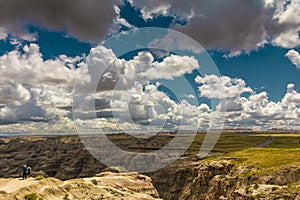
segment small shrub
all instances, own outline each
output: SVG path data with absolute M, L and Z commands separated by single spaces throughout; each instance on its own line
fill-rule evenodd
M 252 177 L 252 173 L 248 172 L 247 171 L 246 177 L 248 181 L 250 181 Z
M 98 185 L 98 181 L 94 179 L 91 180 L 91 181 L 94 185 Z
M 248 185 L 245 189 L 247 194 L 250 193 L 250 187 Z
M 39 175 L 34 179 L 39 180 L 45 179 L 44 178 L 44 176 L 43 175 Z
M 258 181 L 254 181 L 254 189 L 258 189 L 259 187 L 258 183 L 256 182 Z
M 71 186 L 69 184 L 65 186 L 66 191 L 68 191 L 68 193 L 71 189 Z
M 270 189 L 273 191 L 277 190 L 278 188 L 274 186 Z
M 64 198 L 63 196 L 63 200 L 68 200 L 69 195 L 68 194 L 65 194 Z
M 36 193 L 30 193 L 32 194 L 28 194 L 24 195 L 24 199 L 27 200 L 43 200 L 43 198 L 39 197 L 38 196 Z

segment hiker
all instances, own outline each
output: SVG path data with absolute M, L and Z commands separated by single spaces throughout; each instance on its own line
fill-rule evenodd
M 27 168 L 27 175 L 30 176 L 31 174 L 31 167 L 29 165 Z
M 22 176 L 23 174 L 22 178 L 23 176 L 23 180 L 27 178 L 27 167 L 25 164 L 24 167 L 22 169 Z

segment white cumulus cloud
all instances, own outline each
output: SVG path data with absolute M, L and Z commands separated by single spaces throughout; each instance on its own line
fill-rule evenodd
M 293 50 L 289 50 L 287 54 L 285 56 L 298 68 L 300 68 L 300 56 L 299 52 L 295 51 L 297 50 L 291 49 Z
M 0 111 L 0 120 L 2 124 L 19 123 L 19 122 L 26 123 L 24 125 L 29 131 L 29 128 L 26 124 L 33 122 L 40 124 L 54 120 L 54 121 L 59 120 L 70 113 L 70 109 L 72 104 L 72 96 L 73 84 L 77 75 L 79 70 L 75 67 L 75 63 L 79 62 L 82 58 L 78 56 L 73 58 L 62 55 L 54 59 L 44 60 L 37 44 L 30 44 L 23 47 L 23 53 L 17 50 L 14 50 L 5 54 L 0 57 L 0 93 L 1 91 L 0 102 L 1 106 Z M 89 81 L 89 76 L 82 74 L 78 77 L 83 79 L 81 81 Z
M 219 76 L 213 75 L 207 75 L 209 76 L 201 77 L 199 76 L 195 79 L 196 83 L 200 84 L 199 90 L 202 97 L 215 98 L 223 99 L 226 98 L 238 98 L 242 93 L 249 92 L 247 93 L 253 92 L 251 88 L 247 87 L 245 81 L 241 79 L 233 79 L 227 76 L 217 77 Z

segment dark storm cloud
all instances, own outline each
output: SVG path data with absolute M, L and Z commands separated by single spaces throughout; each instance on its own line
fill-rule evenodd
M 199 1 L 198 7 L 201 14 L 193 18 L 192 18 L 187 27 L 176 27 L 177 29 L 186 33 L 197 40 L 200 41 L 203 46 L 211 48 L 234 50 L 247 49 L 245 50 L 255 49 L 258 43 L 260 43 L 263 39 L 265 28 L 265 24 L 269 21 L 271 16 L 268 13 L 264 8 L 260 0 L 225 0 L 211 0 L 200 3 Z
M 284 1 L 260 0 L 191 0 L 187 1 L 177 0 L 166 0 L 162 1 L 156 0 L 131 0 L 133 6 L 141 9 L 145 16 L 151 16 L 151 13 L 158 14 L 166 14 L 158 11 L 164 10 L 159 8 L 167 7 L 167 15 L 172 15 L 187 19 L 187 24 L 183 26 L 177 24 L 174 28 L 190 36 L 198 41 L 203 46 L 210 49 L 215 49 L 235 51 L 245 50 L 250 51 L 265 43 L 270 42 L 282 47 L 291 48 L 300 42 L 297 38 L 297 30 L 300 31 L 299 0 L 292 1 L 289 5 L 285 5 Z
M 56 30 L 67 30 L 69 34 L 83 40 L 93 41 L 101 39 L 106 35 L 110 27 L 113 23 L 113 18 L 115 14 L 113 8 L 115 1 L 113 0 L 0 0 L 0 26 L 4 27 L 8 33 L 18 36 L 26 35 L 25 26 L 29 23 L 36 24 L 48 28 Z

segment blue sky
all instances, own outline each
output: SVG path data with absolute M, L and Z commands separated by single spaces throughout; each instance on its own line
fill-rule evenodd
M 212 52 L 212 57 L 215 62 L 220 70 L 221 74 L 226 75 L 232 77 L 236 77 L 244 79 L 250 87 L 255 89 L 258 91 L 267 91 L 271 100 L 276 101 L 280 101 L 286 92 L 286 86 L 290 83 L 294 83 L 297 90 L 300 86 L 300 70 L 295 67 L 290 61 L 289 59 L 283 56 L 289 51 L 279 47 L 267 46 L 257 51 L 254 51 L 249 54 L 243 55 L 229 59 L 223 58 L 223 54 L 219 52 Z
M 105 83 L 98 99 L 100 109 L 95 112 L 102 118 L 90 120 L 82 119 L 78 126 L 84 124 L 90 125 L 99 124 L 102 129 L 110 131 L 127 130 L 126 127 L 133 127 L 139 129 L 141 124 L 150 124 L 151 127 L 163 122 L 164 128 L 173 127 L 179 123 L 176 118 L 178 106 L 183 106 L 194 115 L 181 115 L 185 127 L 197 126 L 197 130 L 207 126 L 208 115 L 213 115 L 218 111 L 226 112 L 225 128 L 252 128 L 256 129 L 287 128 L 298 129 L 298 120 L 300 100 L 300 59 L 300 25 L 300 0 L 294 0 L 286 2 L 278 0 L 257 0 L 249 2 L 238 0 L 219 2 L 215 0 L 210 2 L 194 1 L 187 2 L 175 1 L 106 1 L 100 2 L 92 1 L 80 10 L 81 1 L 77 0 L 71 4 L 55 1 L 46 6 L 30 6 L 11 4 L 7 1 L 0 4 L 0 12 L 5 6 L 10 17 L 0 16 L 0 65 L 2 80 L 0 104 L 0 132 L 75 132 L 72 114 L 72 91 L 76 77 L 86 66 L 91 74 L 97 59 L 105 63 L 111 59 L 124 64 L 112 66 L 111 73 L 108 68 L 103 73 L 103 81 L 119 74 L 118 69 L 127 70 L 134 64 L 138 72 L 138 66 L 148 64 L 150 68 L 161 70 L 162 76 L 150 74 L 144 79 L 152 83 L 159 82 L 164 78 L 171 76 L 178 90 L 180 89 L 179 76 L 186 77 L 193 82 L 192 87 L 200 94 L 192 95 L 181 90 L 180 95 L 185 102 L 175 101 L 176 106 L 169 102 L 177 98 L 172 92 L 162 87 L 143 86 L 143 90 L 136 93 L 128 88 L 136 102 L 130 112 L 133 116 L 135 124 L 125 119 L 117 119 L 121 122 L 116 127 L 111 121 L 113 109 L 106 106 L 108 100 L 101 95 L 107 96 L 110 86 L 115 81 Z M 127 57 L 123 63 L 114 56 L 118 53 L 102 47 L 102 41 L 122 32 L 145 27 L 169 28 L 183 33 L 192 38 L 206 49 L 220 72 L 217 78 L 203 74 L 202 78 L 197 79 L 197 75 L 189 75 L 190 66 L 181 63 L 183 55 L 176 56 L 169 54 L 159 59 L 153 54 L 140 54 L 136 52 L 135 57 Z M 168 68 L 165 63 L 180 67 L 177 72 L 166 74 L 162 67 Z M 155 97 L 150 107 L 144 98 L 150 98 L 147 92 L 147 87 Z M 209 94 L 207 90 L 212 90 L 217 84 L 222 84 L 223 91 L 215 91 L 215 94 Z M 218 100 L 215 108 L 210 107 L 210 102 L 213 98 Z M 155 98 L 164 98 L 164 92 L 170 99 L 167 103 Z M 54 17 L 52 14 L 55 7 L 62 7 Z M 17 12 L 19 5 L 24 7 L 23 12 Z M 228 93 L 227 100 L 222 96 L 223 92 Z M 200 103 L 192 104 L 196 98 L 200 99 Z M 61 126 L 65 124 L 69 124 L 66 130 Z M 189 61 L 194 62 L 193 57 L 189 55 Z M 115 101 L 124 103 L 121 97 Z M 14 128 L 13 124 L 19 124 L 18 128 Z M 153 63 L 146 63 L 153 58 Z M 163 107 L 156 106 L 159 102 Z M 168 63 L 163 59 L 169 59 Z

